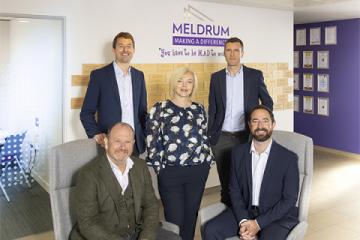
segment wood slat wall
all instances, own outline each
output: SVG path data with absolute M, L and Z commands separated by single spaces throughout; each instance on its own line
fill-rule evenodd
M 206 107 L 208 106 L 208 96 L 211 72 L 212 73 L 219 70 L 227 66 L 223 63 L 192 63 L 188 64 L 180 63 L 170 63 L 168 64 L 133 64 L 134 67 L 144 72 L 148 97 L 148 107 L 151 108 L 155 102 L 161 101 L 169 98 L 169 94 L 168 79 L 172 71 L 177 68 L 183 66 L 189 66 L 197 75 L 199 83 L 198 91 L 194 97 L 194 100 L 201 103 Z M 293 78 L 292 70 L 289 70 L 287 63 L 247 63 L 246 66 L 256 68 L 263 71 L 265 81 L 270 94 L 274 100 L 274 109 L 277 110 L 293 109 L 293 100 L 292 102 L 293 87 L 292 80 L 289 84 L 289 78 Z M 72 75 L 72 86 L 77 87 L 86 88 L 88 84 L 90 72 L 105 65 L 106 64 L 82 64 L 82 75 Z M 84 96 L 74 96 L 71 100 L 71 109 L 79 109 L 81 108 Z

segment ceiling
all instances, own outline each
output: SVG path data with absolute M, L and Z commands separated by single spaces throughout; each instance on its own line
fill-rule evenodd
M 294 23 L 305 23 L 326 21 L 335 20 L 347 19 L 354 18 L 360 18 L 360 0 L 193 0 L 198 1 L 245 6 L 255 7 L 268 8 L 283 10 L 290 10 L 294 11 Z

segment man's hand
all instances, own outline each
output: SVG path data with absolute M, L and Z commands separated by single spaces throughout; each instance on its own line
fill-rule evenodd
M 255 239 L 256 235 L 259 231 L 260 229 L 256 221 L 254 220 L 248 220 L 244 222 L 240 225 L 240 235 L 242 239 L 246 240 Z
M 103 147 L 105 146 L 105 142 L 104 140 L 106 135 L 103 133 L 99 133 L 101 134 L 98 134 L 93 137 L 97 143 Z

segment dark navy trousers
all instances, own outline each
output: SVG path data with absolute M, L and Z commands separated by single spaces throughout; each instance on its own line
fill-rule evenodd
M 204 163 L 194 166 L 167 166 L 159 172 L 158 179 L 159 191 L 164 208 L 164 213 L 166 221 L 176 224 L 180 227 L 180 235 L 183 240 L 193 240 L 198 212 L 204 190 L 210 167 L 208 163 Z

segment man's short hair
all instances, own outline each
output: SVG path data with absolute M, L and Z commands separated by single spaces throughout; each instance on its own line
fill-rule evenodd
M 120 38 L 130 39 L 131 40 L 133 44 L 133 48 L 135 48 L 135 42 L 133 37 L 130 33 L 126 32 L 121 32 L 117 34 L 114 39 L 112 45 L 113 49 L 115 49 L 116 48 L 117 40 Z
M 230 43 L 234 43 L 238 42 L 239 43 L 242 50 L 243 50 L 243 44 L 242 40 L 236 37 L 232 37 L 228 39 L 227 39 L 225 43 L 224 48 L 225 49 L 227 44 Z
M 249 122 L 251 122 L 253 112 L 257 110 L 261 110 L 260 109 L 267 111 L 269 114 L 272 122 L 275 122 L 274 114 L 273 113 L 267 106 L 263 105 L 258 105 L 256 106 L 250 111 L 249 116 Z
M 135 137 L 135 132 L 133 128 L 130 124 L 123 122 L 116 122 L 116 123 L 109 127 L 107 131 L 107 137 L 109 137 L 111 132 L 114 127 L 118 125 L 123 126 L 125 126 L 129 128 L 132 132 Z

